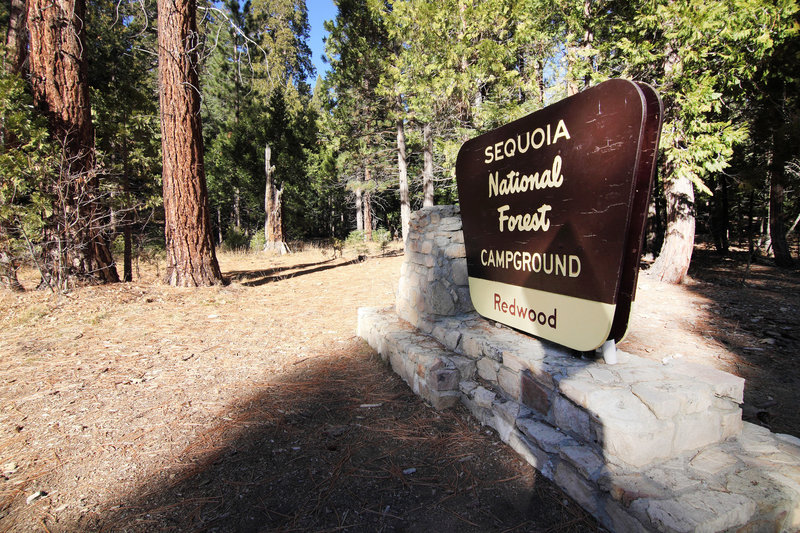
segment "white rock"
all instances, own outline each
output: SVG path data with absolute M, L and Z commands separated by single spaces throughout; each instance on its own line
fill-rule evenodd
M 47 496 L 47 492 L 43 491 L 38 491 L 26 497 L 26 504 L 30 504 L 46 496 Z

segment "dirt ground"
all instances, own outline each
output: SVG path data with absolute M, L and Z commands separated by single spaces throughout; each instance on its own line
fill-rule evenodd
M 361 263 L 352 255 L 334 259 L 322 250 L 284 256 L 225 254 L 219 260 L 231 284 L 207 289 L 178 289 L 160 285 L 155 265 L 141 265 L 141 277 L 133 283 L 81 288 L 65 295 L 0 292 L 0 531 L 596 531 L 598 526 L 580 508 L 461 409 L 440 413 L 421 402 L 355 334 L 357 307 L 393 304 L 402 256 L 370 257 Z M 684 357 L 744 376 L 747 380 L 745 414 L 776 431 L 800 435 L 800 419 L 792 401 L 800 381 L 800 368 L 793 362 L 800 346 L 800 276 L 763 265 L 753 265 L 743 286 L 741 257 L 722 260 L 700 249 L 690 283 L 680 287 L 664 286 L 642 274 L 630 335 L 621 348 L 650 358 Z M 31 288 L 38 278 L 30 271 L 22 282 Z

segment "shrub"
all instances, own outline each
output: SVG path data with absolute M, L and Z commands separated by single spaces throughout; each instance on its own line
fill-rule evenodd
M 386 248 L 386 245 L 392 241 L 392 233 L 387 229 L 383 228 L 379 228 L 372 232 L 372 241 L 377 243 L 381 245 L 381 248 Z
M 362 244 L 365 242 L 365 232 L 362 230 L 354 230 L 350 232 L 345 241 L 346 244 L 350 246 L 354 246 Z
M 223 240 L 223 250 L 234 251 L 248 248 L 249 243 L 249 239 L 246 233 L 236 228 L 232 228 L 227 231 Z
M 265 247 L 266 241 L 263 231 L 258 231 L 250 238 L 249 245 L 249 249 L 252 251 L 263 251 Z

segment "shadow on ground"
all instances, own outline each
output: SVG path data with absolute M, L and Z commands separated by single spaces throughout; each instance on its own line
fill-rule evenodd
M 331 269 L 358 263 L 363 261 L 362 256 L 354 259 L 346 261 L 337 261 L 333 259 L 319 262 L 257 270 L 250 270 L 232 271 L 226 275 L 233 281 L 239 281 L 244 286 L 251 287 L 255 287 L 282 280 L 315 273 Z
M 706 298 L 710 303 L 704 335 L 709 335 L 738 357 L 735 373 L 746 379 L 744 414 L 746 419 L 765 426 L 776 432 L 800 435 L 800 412 L 796 409 L 795 398 L 800 386 L 800 286 L 800 271 L 776 268 L 764 260 L 748 265 L 746 252 L 734 252 L 722 257 L 712 250 L 695 248 L 690 274 L 696 282 L 687 285 L 691 291 Z
M 521 460 L 486 429 L 475 426 L 462 408 L 440 413 L 421 402 L 362 341 L 354 339 L 342 350 L 301 360 L 293 374 L 264 384 L 259 393 L 229 408 L 227 415 L 187 447 L 178 463 L 99 516 L 86 516 L 68 530 L 133 531 L 420 531 L 455 532 L 514 531 L 595 531 L 596 523 L 558 489 Z

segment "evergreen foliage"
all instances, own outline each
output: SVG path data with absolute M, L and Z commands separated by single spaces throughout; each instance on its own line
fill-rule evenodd
M 411 210 L 426 202 L 455 203 L 454 170 L 457 149 L 467 139 L 614 76 L 652 83 L 664 99 L 666 114 L 659 161 L 653 252 L 659 252 L 659 237 L 675 233 L 673 205 L 679 189 L 686 204 L 683 214 L 701 239 L 708 238 L 722 252 L 737 243 L 790 267 L 797 253 L 798 188 L 800 184 L 800 74 L 800 26 L 797 3 L 792 0 L 634 0 L 337 0 L 338 16 L 326 24 L 329 73 L 313 86 L 306 0 L 229 0 L 199 4 L 203 45 L 200 79 L 206 170 L 215 240 L 259 247 L 264 224 L 265 146 L 270 145 L 275 188 L 282 190 L 284 232 L 289 239 L 337 238 L 384 239 L 400 234 L 399 130 L 403 133 Z M 161 145 L 157 103 L 155 6 L 133 0 L 90 1 L 85 24 L 98 172 L 113 232 L 135 237 L 161 237 Z M 25 76 L 15 76 L 5 65 L 0 80 L 0 271 L 7 286 L 21 261 L 35 261 L 44 234 L 43 221 L 54 207 L 44 182 L 56 175 L 56 155 L 39 112 L 33 109 Z M 10 26 L 6 5 L 0 11 L 0 31 Z

